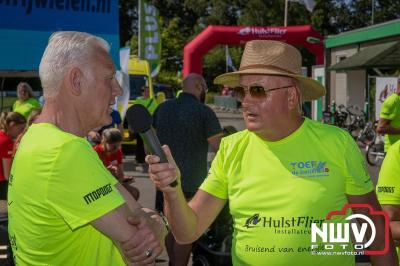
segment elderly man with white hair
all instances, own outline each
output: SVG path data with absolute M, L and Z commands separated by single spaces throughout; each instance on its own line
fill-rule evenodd
M 372 242 L 367 251 L 384 255 L 371 256 L 372 265 L 398 265 L 398 260 L 393 248 L 393 243 L 385 230 L 382 216 L 369 214 L 370 209 L 359 206 L 367 206 L 377 211 L 381 210 L 359 149 L 348 133 L 336 127 L 319 123 L 302 116 L 301 101 L 318 99 L 326 93 L 324 87 L 316 81 L 301 75 L 301 56 L 297 49 L 283 42 L 258 40 L 247 43 L 243 54 L 239 71 L 221 75 L 213 82 L 234 88 L 238 100 L 242 102 L 243 114 L 247 129 L 222 139 L 221 145 L 207 177 L 191 201 L 187 204 L 180 186 L 172 187 L 168 185 L 175 180 L 180 180 L 180 173 L 174 162 L 168 147 L 164 147 L 170 163 L 159 163 L 159 157 L 149 155 L 146 159 L 150 166 L 150 177 L 164 195 L 165 212 L 176 240 L 181 243 L 190 243 L 199 238 L 216 217 L 227 202 L 234 221 L 234 229 L 232 245 L 232 261 L 234 265 L 307 265 L 342 266 L 355 264 L 354 251 L 363 253 L 359 246 L 365 243 L 353 242 L 345 235 L 349 233 L 331 232 L 331 238 L 324 237 L 328 223 L 336 228 L 346 223 L 348 204 L 369 204 L 353 206 L 353 211 L 371 220 L 376 230 L 370 234 L 361 230 Z M 355 240 L 360 240 L 361 232 Z
M 166 231 L 161 219 L 144 212 L 141 207 L 105 168 L 97 155 L 85 138 L 89 131 L 111 123 L 111 107 L 122 92 L 115 78 L 115 68 L 108 51 L 110 46 L 102 39 L 86 33 L 76 32 L 57 32 L 52 35 L 40 63 L 39 72 L 44 92 L 45 102 L 41 115 L 23 136 L 14 160 L 9 181 L 9 235 L 16 265 L 90 265 L 97 266 L 124 265 L 128 264 L 153 265 L 156 257 L 161 253 Z

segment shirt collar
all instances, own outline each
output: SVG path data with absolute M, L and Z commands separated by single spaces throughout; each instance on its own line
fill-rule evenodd
M 182 92 L 179 96 L 178 98 L 186 99 L 190 99 L 194 100 L 193 99 L 197 101 L 199 101 L 199 99 L 195 96 L 192 94 L 186 92 Z

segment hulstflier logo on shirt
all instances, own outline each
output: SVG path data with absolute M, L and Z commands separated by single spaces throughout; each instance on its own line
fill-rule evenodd
M 346 204 L 342 210 L 329 212 L 326 218 L 328 221 L 321 224 L 312 223 L 311 230 L 311 253 L 317 255 L 353 255 L 357 254 L 374 255 L 381 255 L 387 253 L 389 249 L 389 219 L 388 214 L 382 211 L 375 211 L 370 204 Z M 375 250 L 370 248 L 373 243 L 376 239 L 377 230 L 375 225 L 369 216 L 362 214 L 352 214 L 347 211 L 353 208 L 363 208 L 368 210 L 370 216 L 380 216 L 384 222 L 384 246 L 382 250 Z M 343 222 L 329 223 L 333 216 L 341 216 L 346 217 Z
M 260 228 L 273 229 L 275 234 L 278 235 L 304 234 L 311 234 L 311 227 L 312 223 L 316 223 L 321 225 L 325 220 L 324 218 L 316 218 L 312 216 L 304 216 L 282 217 L 262 216 L 258 213 L 256 213 L 245 220 L 245 224 L 242 226 L 249 229 L 256 228 Z

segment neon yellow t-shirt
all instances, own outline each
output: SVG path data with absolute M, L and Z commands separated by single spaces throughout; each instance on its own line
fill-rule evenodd
M 311 223 L 324 221 L 329 212 L 342 209 L 347 202 L 346 194 L 353 195 L 360 195 L 373 191 L 373 186 L 360 151 L 349 134 L 338 128 L 306 119 L 301 127 L 284 139 L 274 142 L 267 142 L 248 130 L 237 133 L 223 139 L 219 150 L 212 164 L 209 175 L 205 180 L 200 189 L 222 199 L 228 199 L 230 212 L 234 220 L 234 229 L 232 245 L 232 260 L 234 265 L 292 265 L 314 265 L 335 266 L 354 265 L 354 256 L 342 255 L 312 255 L 310 250 L 311 242 Z M 344 217 L 335 217 L 334 222 L 343 221 Z
M 158 105 L 156 100 L 153 98 L 145 98 L 139 97 L 135 100 L 136 104 L 140 104 L 146 107 L 150 113 L 151 114 L 153 114 L 156 109 Z
M 400 128 L 400 97 L 398 94 L 394 93 L 388 97 L 383 103 L 381 107 L 380 118 L 386 119 L 391 121 L 390 125 L 395 128 Z M 384 148 L 386 152 L 388 151 L 389 147 L 399 140 L 400 139 L 400 135 L 386 134 L 385 135 L 385 144 Z
M 91 265 L 96 266 L 125 265 L 120 252 L 110 239 L 93 227 L 90 223 L 124 203 L 123 198 L 114 186 L 117 182 L 103 165 L 96 153 L 85 139 L 76 136 L 62 131 L 51 124 L 41 123 L 32 125 L 22 139 L 13 162 L 9 183 L 8 197 L 9 211 L 9 234 L 14 256 L 17 265 Z
M 390 147 L 383 161 L 380 172 L 376 188 L 377 197 L 381 205 L 400 205 L 400 140 Z M 400 248 L 397 246 L 397 252 L 400 257 Z
M 41 108 L 39 101 L 34 98 L 30 98 L 26 100 L 22 102 L 23 101 L 17 100 L 13 105 L 13 112 L 17 112 L 21 114 L 26 118 L 28 118 L 30 114 L 34 109 L 38 109 Z

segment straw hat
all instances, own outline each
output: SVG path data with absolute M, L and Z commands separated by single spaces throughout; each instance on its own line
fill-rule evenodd
M 215 78 L 214 83 L 233 87 L 240 86 L 239 81 L 240 75 L 249 74 L 274 75 L 285 76 L 294 78 L 299 81 L 302 99 L 306 101 L 318 99 L 326 93 L 325 89 L 322 84 L 315 80 L 304 76 L 301 73 L 301 66 L 302 60 L 301 55 L 296 48 L 288 44 L 279 41 L 259 40 L 252 40 L 254 41 L 247 42 L 242 57 L 239 71 L 223 74 Z

